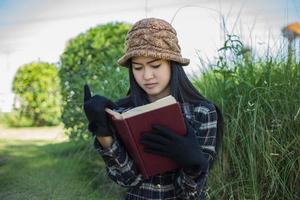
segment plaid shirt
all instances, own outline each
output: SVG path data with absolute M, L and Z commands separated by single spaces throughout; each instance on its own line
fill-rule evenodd
M 110 148 L 103 149 L 97 139 L 95 137 L 94 144 L 95 148 L 100 154 L 106 164 L 106 171 L 108 176 L 115 182 L 121 186 L 128 188 L 126 200 L 143 200 L 141 199 L 153 200 L 166 199 L 170 200 L 175 199 L 195 199 L 200 200 L 205 199 L 205 190 L 208 177 L 208 171 L 201 171 L 192 173 L 190 172 L 186 172 L 182 169 L 173 170 L 160 175 L 157 175 L 145 180 L 139 172 L 137 167 L 120 142 L 115 137 Z M 215 157 L 215 150 L 217 127 L 217 113 L 213 104 L 202 102 L 198 105 L 194 105 L 187 103 L 181 103 L 181 109 L 185 119 L 190 122 L 191 125 L 195 130 L 199 145 L 206 154 L 209 162 L 211 165 Z

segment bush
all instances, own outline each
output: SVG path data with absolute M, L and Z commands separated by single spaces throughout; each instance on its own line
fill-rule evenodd
M 60 108 L 61 100 L 60 92 L 59 83 L 58 71 L 55 65 L 43 62 L 32 62 L 34 63 L 26 64 L 19 68 L 14 78 L 13 83 L 13 91 L 20 102 L 20 108 L 14 107 L 12 112 L 6 118 L 7 123 L 12 126 L 49 126 L 58 125 L 60 122 L 60 116 L 61 112 Z
M 83 87 L 86 82 L 90 85 L 92 92 L 105 96 L 114 100 L 125 95 L 128 88 L 128 84 L 127 69 L 119 67 L 116 63 L 117 59 L 123 55 L 125 37 L 131 25 L 120 23 L 109 23 L 107 24 L 98 26 L 87 31 L 70 40 L 60 59 L 61 64 L 59 74 L 61 79 L 61 83 L 63 102 L 62 120 L 65 126 L 65 131 L 68 136 L 73 139 L 81 139 L 87 137 L 87 122 L 82 108 L 83 104 Z

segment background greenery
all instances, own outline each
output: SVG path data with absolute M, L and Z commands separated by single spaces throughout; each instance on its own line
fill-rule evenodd
M 12 90 L 16 94 L 17 100 L 20 104 L 20 107 L 14 107 L 12 112 L 2 117 L 2 118 L 8 126 L 20 127 L 29 126 L 52 126 L 60 124 L 61 108 L 61 99 L 59 83 L 58 70 L 55 65 L 44 62 L 32 62 L 24 65 L 19 68 L 13 80 Z
M 299 135 L 300 119 L 300 63 L 294 59 L 289 65 L 285 60 L 280 60 L 270 57 L 254 59 L 250 50 L 245 47 L 238 37 L 233 35 L 228 37 L 224 45 L 219 51 L 219 58 L 206 69 L 201 76 L 192 76 L 193 83 L 201 92 L 205 96 L 215 102 L 223 111 L 225 125 L 224 140 L 218 161 L 210 173 L 208 189 L 208 199 L 285 199 L 292 200 L 300 198 L 300 194 L 298 189 L 299 183 L 300 154 L 299 149 L 300 139 Z M 0 142 L 0 174 L 2 180 L 0 184 L 0 199 L 7 199 L 13 198 L 18 199 L 44 199 L 50 197 L 57 199 L 83 198 L 94 199 L 119 199 L 125 194 L 125 190 L 106 177 L 104 163 L 101 158 L 93 148 L 90 140 L 85 141 L 79 140 L 87 137 L 86 120 L 82 111 L 83 83 L 88 82 L 93 92 L 115 99 L 125 95 L 127 89 L 128 76 L 115 63 L 122 53 L 124 37 L 129 26 L 117 23 L 105 25 L 93 28 L 71 40 L 61 57 L 60 70 L 59 74 L 63 101 L 62 107 L 63 111 L 62 119 L 70 139 L 78 139 L 56 144 L 9 141 Z
M 102 25 L 92 28 L 86 32 L 81 34 L 69 41 L 62 55 L 61 54 L 59 75 L 61 82 L 61 93 L 63 98 L 62 105 L 62 121 L 64 124 L 66 132 L 71 139 L 78 139 L 87 138 L 86 121 L 82 108 L 83 104 L 83 87 L 85 83 L 89 84 L 92 91 L 97 94 L 102 95 L 114 100 L 125 95 L 128 89 L 128 84 L 127 69 L 118 66 L 116 62 L 124 53 L 124 43 L 126 34 L 130 27 L 130 25 L 121 23 L 107 23 L 109 24 Z
M 203 94 L 221 106 L 225 121 L 225 129 L 223 146 L 218 163 L 210 174 L 209 189 L 209 195 L 211 199 L 296 199 L 300 197 L 298 186 L 300 185 L 299 169 L 300 165 L 300 151 L 299 147 L 300 141 L 300 92 L 300 63 L 295 61 L 287 66 L 285 61 L 276 61 L 271 58 L 252 60 L 248 52 L 236 36 L 230 36 L 220 51 L 219 59 L 216 66 L 209 68 L 200 79 L 194 79 L 194 83 Z

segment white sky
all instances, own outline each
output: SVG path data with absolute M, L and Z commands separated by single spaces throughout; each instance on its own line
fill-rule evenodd
M 57 62 L 68 40 L 96 25 L 114 21 L 120 21 L 133 23 L 145 17 L 155 17 L 164 19 L 170 22 L 177 10 L 181 7 L 186 6 L 178 12 L 172 24 L 177 32 L 183 56 L 191 59 L 191 63 L 187 69 L 196 69 L 199 62 L 195 51 L 199 51 L 204 60 L 211 59 L 217 56 L 217 49 L 222 47 L 224 32 L 221 28 L 220 15 L 224 17 L 228 33 L 233 33 L 241 36 L 243 41 L 250 46 L 258 53 L 266 51 L 268 44 L 276 50 L 275 44 L 280 45 L 284 41 L 280 34 L 281 27 L 289 23 L 300 21 L 300 0 L 210 0 L 129 0 L 125 1 L 119 0 L 106 1 L 102 0 L 0 0 L 0 110 L 9 110 L 12 102 L 11 83 L 16 70 L 22 65 L 37 60 L 52 62 Z

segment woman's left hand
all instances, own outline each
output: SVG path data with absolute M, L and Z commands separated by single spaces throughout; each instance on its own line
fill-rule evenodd
M 164 127 L 160 125 L 153 125 L 152 131 L 142 134 L 140 142 L 145 146 L 144 151 L 146 152 L 155 154 L 171 158 L 185 169 L 192 169 L 198 171 L 198 170 L 205 171 L 208 169 L 208 160 L 207 155 L 203 153 L 195 135 L 194 129 L 186 122 L 187 131 L 187 135 L 183 136 L 177 134 L 168 128 Z

